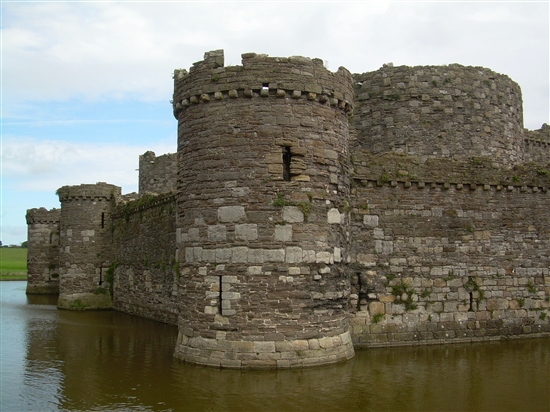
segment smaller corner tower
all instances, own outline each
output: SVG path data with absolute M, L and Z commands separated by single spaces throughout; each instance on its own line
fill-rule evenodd
M 112 263 L 112 252 L 110 246 L 111 234 L 110 216 L 116 201 L 120 196 L 121 191 L 120 187 L 105 183 L 85 184 L 78 186 L 65 186 L 57 190 L 61 204 L 59 268 L 60 278 L 58 307 L 62 309 L 82 310 L 89 309 L 106 309 L 112 307 L 112 298 L 110 292 L 112 281 L 108 276 L 108 268 Z
M 26 218 L 28 227 L 28 240 L 27 285 L 26 294 L 57 294 L 59 291 L 59 235 L 60 209 L 48 210 L 44 208 L 36 208 L 27 210 Z

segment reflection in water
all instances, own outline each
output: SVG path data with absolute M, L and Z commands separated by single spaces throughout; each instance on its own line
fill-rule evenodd
M 354 359 L 343 364 L 301 370 L 261 371 L 222 370 L 185 364 L 172 357 L 177 333 L 175 327 L 112 311 L 96 312 L 57 311 L 53 297 L 25 297 L 25 282 L 2 282 L 2 336 L 1 411 L 85 410 L 206 411 L 298 410 L 303 411 L 336 410 L 357 411 L 404 410 L 482 410 L 487 411 L 548 410 L 550 406 L 549 358 L 550 340 L 542 339 L 476 344 L 384 349 L 358 351 Z

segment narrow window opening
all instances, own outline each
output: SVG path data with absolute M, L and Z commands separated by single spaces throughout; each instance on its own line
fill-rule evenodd
M 263 83 L 262 89 L 269 89 L 269 83 Z
M 474 303 L 473 292 L 469 292 L 470 298 L 470 306 L 469 311 L 474 311 Z
M 102 272 L 102 267 L 100 267 L 99 270 L 99 285 L 102 285 L 103 281 Z
M 105 214 L 106 213 L 102 212 L 101 217 L 101 228 L 104 228 L 105 220 Z
M 291 161 L 292 154 L 291 156 L 291 154 L 290 147 L 288 146 L 283 148 L 283 179 L 286 181 L 290 181 Z
M 50 244 L 54 243 L 52 241 L 53 237 L 53 233 L 51 232 L 49 236 L 49 242 Z
M 221 314 L 222 314 L 222 276 L 219 276 L 219 288 L 218 309 L 218 313 Z

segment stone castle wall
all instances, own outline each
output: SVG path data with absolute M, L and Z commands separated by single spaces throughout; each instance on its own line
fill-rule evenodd
M 408 156 L 385 156 L 376 166 L 371 163 L 374 157 L 367 153 L 355 153 L 356 171 L 351 219 L 352 253 L 350 275 L 353 279 L 351 309 L 356 313 L 352 321 L 354 342 L 359 345 L 374 346 L 432 341 L 471 340 L 493 337 L 550 332 L 550 325 L 546 319 L 550 305 L 550 280 L 548 251 L 550 247 L 549 176 L 537 174 L 537 168 L 515 170 L 515 179 L 510 179 L 510 171 L 493 168 L 489 165 L 473 164 L 470 176 L 465 175 L 462 166 L 446 162 L 433 163 L 420 169 Z
M 113 279 L 115 287 L 113 291 L 113 307 L 121 311 L 171 324 L 177 324 L 177 309 L 179 265 L 176 259 L 176 229 L 175 225 L 176 207 L 175 196 L 172 192 L 156 196 L 146 195 L 140 199 L 117 205 L 112 217 L 112 230 L 113 264 L 108 270 Z
M 180 178 L 178 213 L 178 245 L 182 270 L 179 330 L 176 356 L 189 362 L 230 367 L 286 367 L 331 363 L 354 356 L 347 320 L 349 285 L 341 266 L 345 227 L 338 210 L 349 191 L 345 172 L 348 156 L 347 114 L 352 101 L 351 75 L 344 68 L 333 74 L 323 67 L 322 60 L 301 58 L 273 58 L 252 54 L 243 54 L 243 66 L 224 67 L 221 52 L 209 53 L 187 73 L 179 71 L 175 75 L 174 109 L 178 120 L 178 147 Z
M 156 156 L 151 150 L 139 156 L 139 193 L 142 195 L 148 193 L 155 193 L 159 194 L 177 190 L 177 153 Z
M 510 167 L 523 161 L 523 117 L 521 91 L 518 85 L 508 77 L 481 67 L 467 67 L 454 64 L 447 66 L 418 66 L 414 67 L 385 65 L 379 70 L 354 76 L 355 83 L 356 107 L 352 124 L 357 130 L 357 145 L 375 153 L 398 152 L 416 156 L 420 158 L 441 157 L 457 160 L 463 160 L 476 156 L 492 157 L 494 163 Z
M 59 292 L 59 232 L 60 210 L 56 209 L 48 210 L 44 208 L 35 208 L 27 211 L 26 218 L 28 229 L 28 249 L 32 252 L 28 254 L 27 267 L 27 293 L 52 294 Z

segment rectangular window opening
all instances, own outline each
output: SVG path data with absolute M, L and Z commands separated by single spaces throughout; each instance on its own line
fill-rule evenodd
M 283 148 L 283 179 L 286 181 L 290 181 L 291 161 L 291 157 L 292 157 L 290 148 L 291 147 L 287 146 Z
M 219 314 L 222 314 L 222 276 L 219 276 L 219 288 L 218 311 Z
M 104 228 L 105 220 L 105 214 L 106 213 L 102 212 L 101 217 L 101 228 Z
M 102 272 L 102 267 L 100 267 L 99 270 L 99 285 L 102 285 L 103 281 Z

